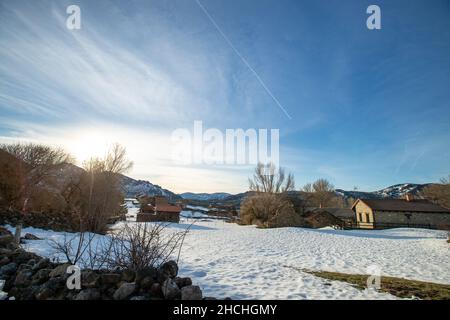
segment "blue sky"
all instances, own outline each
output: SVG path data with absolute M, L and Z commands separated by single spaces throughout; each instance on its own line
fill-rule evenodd
M 126 146 L 135 164 L 130 176 L 152 181 L 177 192 L 245 191 L 251 170 L 248 166 L 181 166 L 171 163 L 168 149 L 171 132 L 178 128 L 192 128 L 194 120 L 202 120 L 205 127 L 219 128 L 280 128 L 280 164 L 295 173 L 297 187 L 318 178 L 328 178 L 337 188 L 371 190 L 402 182 L 430 183 L 450 173 L 450 11 L 450 1 L 304 1 L 246 0 L 242 1 L 206 0 L 200 1 L 221 31 L 210 20 L 196 0 L 142 1 L 3 1 L 0 5 L 0 140 L 5 141 L 35 141 L 63 146 L 75 155 L 80 162 L 89 156 L 103 154 L 108 144 L 116 141 Z M 81 9 L 81 30 L 67 30 L 66 25 L 66 6 L 77 3 Z M 366 8 L 371 4 L 380 5 L 382 17 L 382 30 L 368 30 Z M 288 118 L 274 99 L 289 113 Z

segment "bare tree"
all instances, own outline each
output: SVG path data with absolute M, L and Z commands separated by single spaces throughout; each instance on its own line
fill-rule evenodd
M 305 185 L 302 189 L 304 193 L 304 199 L 308 202 L 310 206 L 324 207 L 333 205 L 342 206 L 344 205 L 342 200 L 337 199 L 334 191 L 334 187 L 328 180 L 324 179 L 318 179 L 313 184 L 309 183 Z
M 284 169 L 278 168 L 273 164 L 263 164 L 259 163 L 256 168 L 252 179 L 249 179 L 249 184 L 250 190 L 256 192 L 253 196 L 246 198 L 242 203 L 240 212 L 241 222 L 245 224 L 256 224 L 265 227 L 288 225 L 293 222 L 293 218 L 295 215 L 292 204 L 287 195 L 289 191 L 294 191 L 294 177 L 290 173 L 286 175 Z
M 294 176 L 290 173 L 286 176 L 283 168 L 278 168 L 272 163 L 266 165 L 259 163 L 256 168 L 253 177 L 253 179 L 249 179 L 250 190 L 252 191 L 268 193 L 282 193 L 294 190 L 295 186 Z
M 432 202 L 447 208 L 450 208 L 450 175 L 444 178 L 440 179 L 440 183 L 435 184 L 431 184 L 423 189 L 421 195 L 426 199 Z
M 84 163 L 85 174 L 81 177 L 78 197 L 80 198 L 79 217 L 84 229 L 79 231 L 89 230 L 96 232 L 104 232 L 109 219 L 120 214 L 122 210 L 123 196 L 121 186 L 121 174 L 129 170 L 132 166 L 132 162 L 128 161 L 126 157 L 126 149 L 116 143 L 108 152 L 104 159 L 96 158 L 92 158 Z
M 74 162 L 73 157 L 60 148 L 56 148 L 49 146 L 31 143 L 24 144 L 20 143 L 4 144 L 0 145 L 0 149 L 15 157 L 17 160 L 13 169 L 17 171 L 15 177 L 20 180 L 16 183 L 21 187 L 18 188 L 16 198 L 22 212 L 27 212 L 28 208 L 28 204 L 31 197 L 38 189 L 38 187 L 44 183 L 51 183 L 55 169 L 62 165 Z

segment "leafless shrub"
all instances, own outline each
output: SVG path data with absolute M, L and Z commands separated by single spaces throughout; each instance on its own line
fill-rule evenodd
M 190 231 L 190 226 L 182 231 L 175 232 L 168 230 L 169 223 L 156 223 L 154 224 L 140 223 L 134 224 L 126 224 L 117 232 L 108 234 L 105 236 L 99 236 L 93 233 L 85 232 L 78 233 L 70 237 L 65 235 L 62 241 L 52 240 L 51 245 L 56 255 L 64 257 L 68 263 L 77 265 L 83 268 L 99 269 L 105 267 L 109 269 L 125 269 L 138 270 L 147 267 L 156 267 L 170 259 L 174 259 L 178 262 L 186 234 Z
M 50 245 L 53 249 L 55 254 L 59 255 L 63 255 L 67 262 L 73 265 L 79 264 L 82 259 L 84 254 L 88 248 L 90 242 L 92 242 L 93 237 L 88 235 L 86 232 L 82 232 L 69 236 L 65 233 L 62 241 L 58 241 L 53 239 L 50 241 Z
M 106 262 L 107 267 L 111 269 L 125 269 L 138 270 L 147 267 L 156 267 L 165 262 L 173 258 L 177 252 L 177 261 L 178 261 L 182 246 L 186 235 L 189 231 L 190 227 L 183 231 L 176 232 L 172 232 L 167 229 L 170 223 L 157 223 L 155 224 L 141 223 L 131 225 L 127 224 L 117 233 L 111 234 L 109 240 L 108 244 L 103 252 L 103 258 Z

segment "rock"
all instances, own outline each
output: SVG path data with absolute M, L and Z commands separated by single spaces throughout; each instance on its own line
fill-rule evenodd
M 178 266 L 176 262 L 171 260 L 161 265 L 158 270 L 159 280 L 160 278 L 161 282 L 169 278 L 171 278 L 171 279 L 176 277 L 178 273 Z
M 45 288 L 39 288 L 35 294 L 35 298 L 38 300 L 46 300 L 50 298 L 54 293 L 55 292 L 48 288 L 43 287 Z
M 20 287 L 27 286 L 31 283 L 31 279 L 32 273 L 30 270 L 23 270 L 19 272 L 18 272 L 15 279 L 14 284 L 15 286 Z
M 184 300 L 202 300 L 202 292 L 199 286 L 194 286 L 191 285 L 181 288 L 181 299 Z
M 154 279 L 152 277 L 146 276 L 140 283 L 140 287 L 145 290 L 150 289 L 153 284 L 154 283 L 155 283 Z
M 5 265 L 0 268 L 0 278 L 4 277 L 5 276 L 9 276 L 15 273 L 18 267 L 16 263 L 12 262 L 10 263 Z
M 18 269 L 16 270 L 19 272 L 25 270 L 27 270 L 31 271 L 32 267 L 30 265 L 26 264 L 22 263 L 24 264 L 19 265 Z
M 18 249 L 20 250 L 15 250 L 17 251 L 13 254 L 15 255 L 14 260 L 18 265 L 23 264 L 27 264 L 29 260 L 36 258 L 36 255 L 30 252 L 23 251 L 22 249 Z
M 41 286 L 43 286 L 48 288 L 54 291 L 58 291 L 65 288 L 66 286 L 66 281 L 61 277 L 54 277 L 56 278 L 51 278 L 46 282 Z
M 50 272 L 49 276 L 52 278 L 64 275 L 65 274 L 67 269 L 70 265 L 69 263 L 67 263 L 59 265 Z
M 136 271 L 135 281 L 139 286 L 141 282 L 144 278 L 149 277 L 156 279 L 158 275 L 158 272 L 156 268 L 151 267 L 147 267 Z
M 35 259 L 31 259 L 27 262 L 27 266 L 28 265 L 32 267 L 36 264 L 36 260 Z
M 92 288 L 97 287 L 99 283 L 100 277 L 98 274 L 91 270 L 85 270 L 81 271 L 81 286 L 84 288 Z
M 217 300 L 217 298 L 213 297 L 204 297 L 203 300 Z
M 192 285 L 192 281 L 191 278 L 187 277 L 182 277 L 184 278 L 178 277 L 177 276 L 174 280 L 177 285 L 180 289 L 184 287 Z
M 20 297 L 20 300 L 34 300 L 35 298 L 36 293 L 38 292 L 39 286 L 30 286 L 25 288 L 24 288 Z
M 0 256 L 5 256 L 9 257 L 13 254 L 13 250 L 5 248 L 0 248 Z
M 5 265 L 9 263 L 10 263 L 10 259 L 6 256 L 4 256 L 0 258 L 0 267 Z
M 122 273 L 122 280 L 126 282 L 131 282 L 135 281 L 135 275 L 136 275 L 134 271 L 126 269 Z
M 162 292 L 165 299 L 172 300 L 180 296 L 180 290 L 177 285 L 172 279 L 168 278 L 169 279 L 166 279 L 162 285 Z
M 0 238 L 0 246 L 6 246 L 8 244 L 12 243 L 14 241 L 14 237 L 12 235 L 8 234 L 6 235 L 1 235 Z
M 75 299 L 76 300 L 99 300 L 101 296 L 100 292 L 97 289 L 91 288 L 87 289 L 85 289 L 79 292 Z
M 129 300 L 134 300 L 138 301 L 149 300 L 144 296 L 135 296 L 133 297 Z
M 12 234 L 6 227 L 0 226 L 0 235 L 7 235 Z
M 28 240 L 42 240 L 42 239 L 30 233 L 26 233 L 24 237 L 23 238 L 23 239 Z
M 135 287 L 135 283 L 124 283 L 115 291 L 113 296 L 114 300 L 124 300 L 128 298 L 135 290 L 136 286 Z
M 115 285 L 120 282 L 121 278 L 121 275 L 113 273 L 109 273 L 105 274 L 102 274 L 100 278 L 101 278 L 101 282 L 102 284 L 111 285 Z
M 52 270 L 53 269 L 40 269 L 33 275 L 32 280 L 32 284 L 41 284 L 48 280 L 49 279 L 49 275 Z
M 61 277 L 55 277 L 51 278 L 40 286 L 38 288 L 35 295 L 36 299 L 41 300 L 45 300 L 53 298 L 59 292 L 65 289 L 66 284 L 63 278 Z
M 32 268 L 33 272 L 34 271 L 42 269 L 45 269 L 51 266 L 50 260 L 47 258 L 43 258 L 39 260 L 38 261 Z
M 154 297 L 160 298 L 164 297 L 162 292 L 162 288 L 161 284 L 157 283 L 153 283 L 149 291 L 150 295 Z

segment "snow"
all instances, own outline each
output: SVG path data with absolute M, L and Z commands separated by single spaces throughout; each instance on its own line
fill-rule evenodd
M 197 210 L 204 211 L 208 212 L 209 210 L 209 208 L 201 206 L 187 205 L 186 206 L 187 209 Z
M 446 233 L 442 231 L 419 229 L 363 230 L 343 230 L 291 228 L 259 229 L 254 226 L 242 226 L 218 220 L 196 221 L 186 237 L 181 256 L 179 275 L 189 277 L 202 288 L 204 295 L 220 298 L 230 297 L 234 299 L 396 299 L 393 295 L 354 288 L 350 284 L 322 279 L 301 271 L 302 269 L 332 271 L 359 274 L 367 274 L 366 269 L 372 265 L 379 266 L 382 275 L 450 284 L 450 264 L 449 245 L 446 241 Z M 49 244 L 49 239 L 60 240 L 70 234 L 25 227 L 23 233 L 32 233 L 45 240 L 27 241 L 25 248 L 41 255 L 52 257 L 52 250 Z M 193 220 L 182 219 L 180 224 L 171 224 L 167 230 L 179 231 L 188 227 Z M 137 225 L 137 222 L 120 222 L 113 226 L 115 230 L 122 228 L 125 223 Z M 105 236 L 96 235 L 96 241 Z
M 210 217 L 206 214 L 202 212 L 194 211 L 181 211 L 180 216 L 186 218 L 207 218 Z

